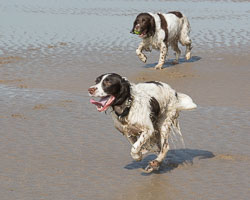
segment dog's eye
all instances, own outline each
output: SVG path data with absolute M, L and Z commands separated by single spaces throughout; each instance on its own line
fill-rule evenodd
M 108 82 L 111 80 L 108 78 L 106 78 L 105 81 Z

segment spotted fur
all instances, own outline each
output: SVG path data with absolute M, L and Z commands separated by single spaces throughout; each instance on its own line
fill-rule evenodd
M 106 93 L 103 95 L 112 95 L 116 98 L 115 102 L 121 102 L 118 104 L 114 103 L 112 106 L 112 117 L 114 121 L 114 125 L 121 133 L 125 135 L 128 140 L 131 144 L 131 155 L 133 159 L 138 161 L 142 159 L 142 155 L 149 151 L 158 151 L 158 156 L 154 161 L 150 162 L 148 167 L 146 169 L 149 171 L 157 169 L 165 158 L 168 150 L 169 149 L 168 140 L 171 130 L 175 129 L 179 129 L 178 119 L 179 113 L 182 110 L 192 109 L 196 107 L 191 98 L 184 94 L 178 93 L 167 84 L 162 82 L 155 81 L 135 84 L 130 82 L 126 79 L 116 74 L 106 74 L 99 77 L 97 83 L 97 84 L 89 88 L 89 92 L 90 96 L 98 97 L 103 97 L 96 94 Z M 120 114 L 129 107 L 129 112 L 124 116 L 120 117 Z M 121 93 L 120 89 L 123 91 L 123 95 L 127 97 L 125 100 L 121 95 L 117 95 Z M 116 85 L 116 91 L 110 90 L 114 85 Z M 109 86 L 106 85 L 105 80 L 109 80 Z
M 137 55 L 141 61 L 146 62 L 147 58 L 143 51 L 150 51 L 151 48 L 158 50 L 160 50 L 160 55 L 158 63 L 155 67 L 155 69 L 162 69 L 165 62 L 168 51 L 168 46 L 171 46 L 176 53 L 176 59 L 173 61 L 174 65 L 178 63 L 181 52 L 178 46 L 178 41 L 184 46 L 186 46 L 186 51 L 185 56 L 188 61 L 191 56 L 191 50 L 192 48 L 191 43 L 192 43 L 189 35 L 191 30 L 189 22 L 186 16 L 181 13 L 177 11 L 172 11 L 166 14 L 162 13 L 152 14 L 154 13 L 141 13 L 135 18 L 134 25 L 132 29 L 131 33 L 137 32 L 141 33 L 140 36 L 142 38 L 142 42 L 141 42 L 136 50 Z

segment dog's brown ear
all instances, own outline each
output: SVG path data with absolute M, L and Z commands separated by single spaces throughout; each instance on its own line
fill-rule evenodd
M 118 94 L 116 96 L 115 102 L 111 105 L 113 106 L 117 105 L 121 105 L 130 95 L 130 85 L 129 81 L 124 77 L 121 77 L 120 82 L 120 90 Z
M 155 22 L 154 17 L 151 16 L 149 29 L 148 32 L 148 36 L 153 36 L 155 33 Z
M 126 77 L 122 77 L 121 81 L 121 85 L 120 92 L 122 94 L 127 93 L 125 94 L 130 93 L 130 84 L 127 78 Z

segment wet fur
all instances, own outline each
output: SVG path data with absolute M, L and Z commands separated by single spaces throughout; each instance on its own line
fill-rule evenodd
M 180 110 L 178 106 L 179 102 L 177 92 L 166 83 L 154 81 L 143 83 L 134 84 L 129 82 L 127 79 L 116 74 L 111 73 L 103 75 L 97 78 L 97 84 L 89 88 L 89 90 L 96 88 L 95 93 L 90 96 L 98 96 L 98 94 L 111 95 L 115 95 L 116 100 L 112 106 L 112 117 L 114 121 L 114 125 L 128 140 L 132 146 L 131 151 L 131 155 L 133 159 L 138 161 L 142 159 L 142 155 L 149 151 L 156 151 L 158 155 L 156 159 L 150 162 L 147 170 L 150 171 L 158 168 L 166 156 L 167 152 L 169 148 L 168 139 L 172 129 L 179 129 L 178 118 Z M 127 100 L 123 97 L 132 98 L 132 104 L 126 116 L 121 117 L 116 114 L 121 113 L 126 107 Z M 115 87 L 117 91 L 112 90 Z M 121 91 L 123 91 L 123 95 L 121 96 Z

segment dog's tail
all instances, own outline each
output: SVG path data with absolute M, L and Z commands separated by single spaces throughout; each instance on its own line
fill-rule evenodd
M 188 110 L 195 109 L 197 106 L 189 96 L 185 94 L 181 93 L 177 93 L 177 107 L 176 105 L 177 110 Z

